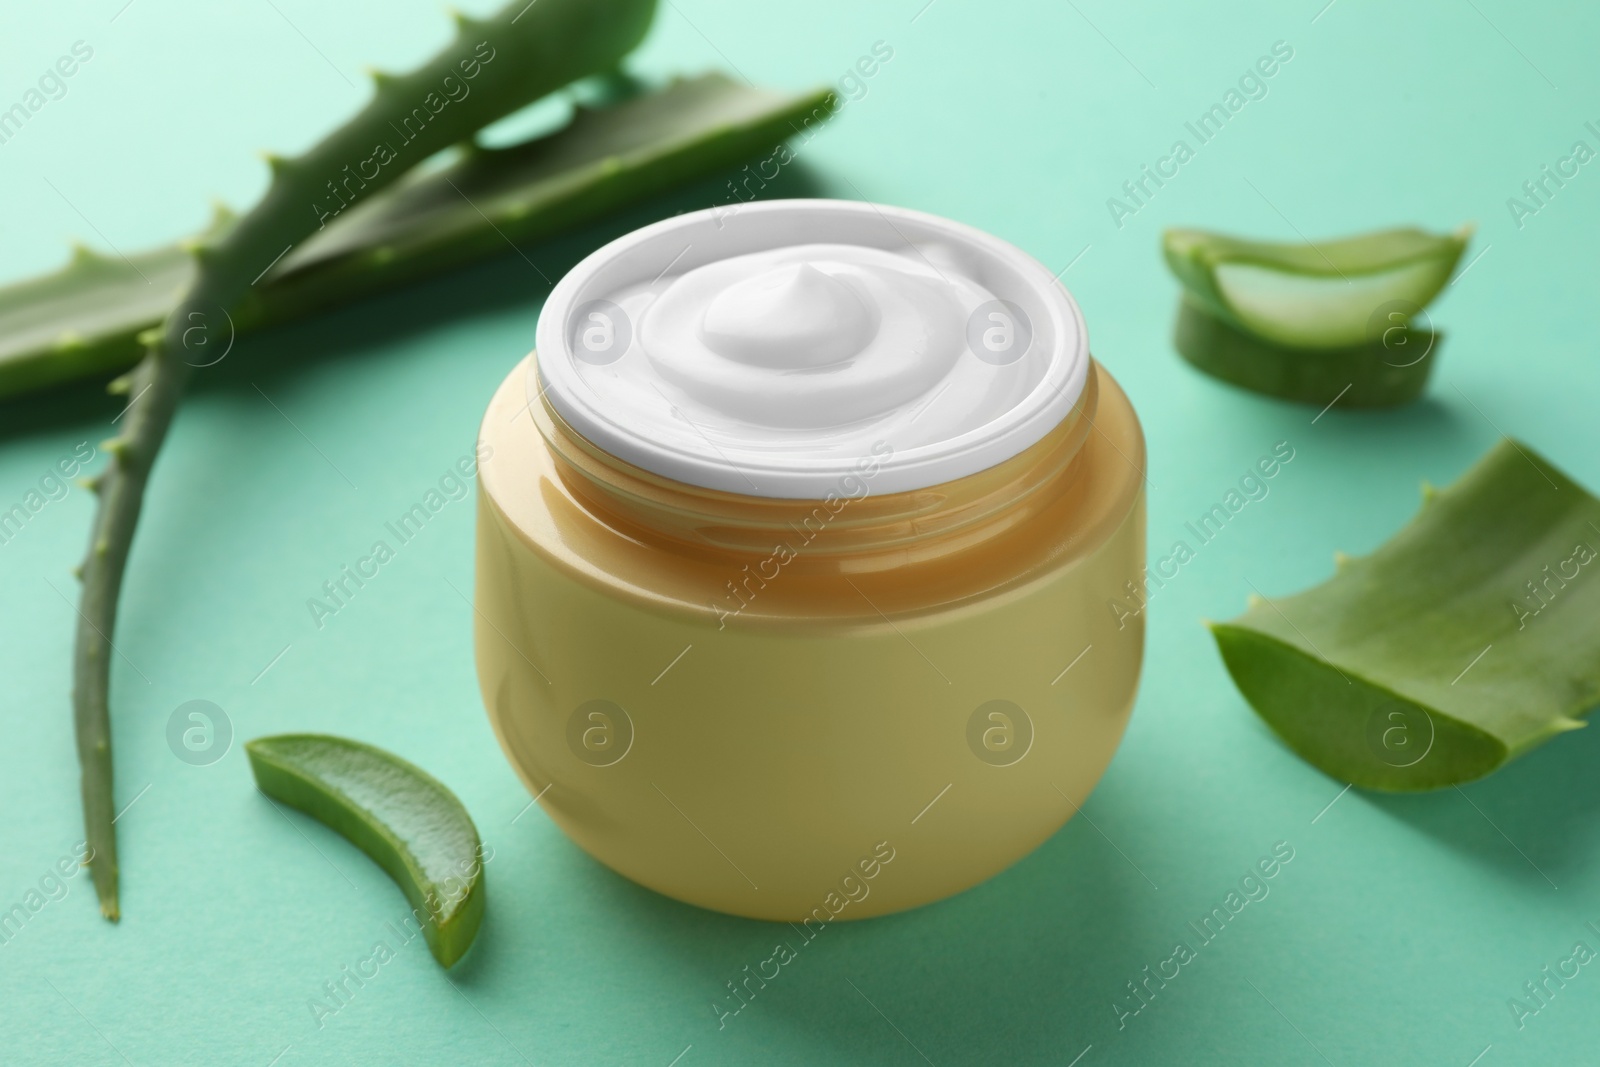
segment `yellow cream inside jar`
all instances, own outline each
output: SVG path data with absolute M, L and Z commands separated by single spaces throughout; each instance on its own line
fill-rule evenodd
M 1001 240 L 944 219 L 892 207 L 828 201 L 778 201 L 673 217 L 600 248 L 557 285 L 539 321 L 538 353 L 513 370 L 492 399 L 481 430 L 476 646 L 481 686 L 502 747 L 545 810 L 583 849 L 624 875 L 685 902 L 752 917 L 817 924 L 911 908 L 975 885 L 1032 850 L 1074 813 L 1109 762 L 1131 712 L 1142 652 L 1142 619 L 1108 609 L 1144 566 L 1143 437 L 1124 393 L 1091 357 L 1078 308 L 1043 266 Z

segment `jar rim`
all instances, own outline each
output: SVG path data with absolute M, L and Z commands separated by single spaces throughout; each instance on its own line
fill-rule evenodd
M 880 491 L 891 494 L 942 485 L 992 467 L 1025 451 L 1052 432 L 1077 405 L 1089 372 L 1088 341 L 1082 313 L 1068 291 L 1033 257 L 997 237 L 953 220 L 904 208 L 853 201 L 800 199 L 763 201 L 739 205 L 734 216 L 721 207 L 686 213 L 636 230 L 591 253 L 558 282 L 546 302 L 536 330 L 536 347 L 543 355 L 530 370 L 526 385 L 530 403 L 544 401 L 583 438 L 627 463 L 687 485 L 777 499 L 822 499 L 867 456 L 820 457 L 803 449 L 741 448 L 737 441 L 715 441 L 703 431 L 673 442 L 627 421 L 594 388 L 595 370 L 573 352 L 573 317 L 622 283 L 706 262 L 793 243 L 797 231 L 808 239 L 898 250 L 921 241 L 958 247 L 1002 284 L 1003 299 L 1030 315 L 1039 344 L 1021 357 L 1031 378 L 1021 399 L 998 416 L 944 439 L 893 450 L 878 472 Z
M 1100 389 L 1097 375 L 1090 372 L 1074 406 L 1047 434 L 1014 456 L 982 470 L 937 485 L 894 491 L 882 485 L 883 470 L 870 467 L 843 475 L 832 491 L 814 498 L 775 498 L 694 485 L 642 468 L 589 440 L 566 420 L 547 395 L 527 409 L 555 464 L 555 471 L 568 491 L 594 515 L 633 539 L 690 555 L 767 555 L 776 541 L 792 541 L 796 533 L 805 540 L 804 569 L 868 570 L 962 552 L 1013 527 L 1062 492 L 1076 474 L 1077 463 L 1093 426 Z

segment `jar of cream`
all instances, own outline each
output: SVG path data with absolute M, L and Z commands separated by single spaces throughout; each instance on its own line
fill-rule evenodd
M 962 891 L 1024 857 L 1074 814 L 1109 762 L 1132 709 L 1142 654 L 1142 617 L 1118 606 L 1144 573 L 1144 439 L 1126 395 L 1090 355 L 1080 309 L 1042 264 L 994 236 L 932 215 L 866 203 L 794 199 L 684 214 L 627 234 L 584 259 L 554 287 L 537 324 L 536 351 L 507 377 L 491 401 L 480 434 L 475 643 L 481 688 L 500 743 L 530 791 L 576 844 L 621 874 L 681 901 L 741 916 L 817 924 L 908 909 Z

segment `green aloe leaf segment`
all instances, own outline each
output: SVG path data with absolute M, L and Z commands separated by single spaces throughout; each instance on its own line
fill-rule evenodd
M 1175 229 L 1164 233 L 1163 250 L 1169 267 L 1184 288 L 1175 342 L 1181 355 L 1207 373 L 1258 392 L 1322 406 L 1337 397 L 1348 405 L 1380 406 L 1406 402 L 1420 393 L 1433 366 L 1439 337 L 1423 310 L 1448 282 L 1471 235 L 1470 227 L 1444 236 L 1409 228 L 1382 231 L 1334 241 L 1292 244 L 1244 240 L 1199 230 Z
M 1401 791 L 1434 789 L 1477 779 L 1551 738 L 1583 725 L 1578 718 L 1600 700 L 1600 501 L 1526 446 L 1506 438 L 1495 446 L 1453 486 L 1441 491 L 1426 489 L 1420 513 L 1375 552 L 1363 558 L 1340 558 L 1333 578 L 1294 596 L 1254 602 L 1241 617 L 1211 627 L 1228 670 L 1250 704 L 1298 754 L 1331 775 L 1363 787 Z
M 73 663 L 73 705 L 92 875 L 103 914 L 114 921 L 119 915 L 109 714 L 109 669 L 121 583 L 148 479 L 188 379 L 209 357 L 188 348 L 198 321 L 209 331 L 245 299 L 257 278 L 328 221 L 396 182 L 414 165 L 468 138 L 485 125 L 577 79 L 614 67 L 642 38 L 654 13 L 654 0 L 517 0 L 486 21 L 455 14 L 455 38 L 435 57 L 406 75 L 374 74 L 375 91 L 367 106 L 298 158 L 269 157 L 272 179 L 260 203 L 230 226 L 191 247 L 197 268 L 183 295 L 158 330 L 151 331 L 144 357 L 120 383 L 131 399 L 118 436 L 105 443 L 109 464 L 90 484 L 100 499 L 81 573 L 83 584 Z
M 1174 341 L 1179 352 L 1189 363 L 1217 378 L 1260 393 L 1321 407 L 1337 400 L 1342 407 L 1387 407 L 1412 401 L 1423 392 L 1436 361 L 1433 357 L 1443 336 L 1439 332 L 1410 325 L 1392 325 L 1377 342 L 1322 349 L 1295 349 L 1267 342 L 1215 316 L 1186 296 L 1181 302 Z
M 485 851 L 469 814 L 449 789 L 415 765 L 382 749 L 339 737 L 293 733 L 248 741 L 246 749 L 259 789 L 268 796 L 308 814 L 351 841 L 382 867 L 403 890 L 436 960 L 448 969 L 467 952 L 480 926 L 485 906 L 484 873 Z
M 1198 230 L 1175 229 L 1165 232 L 1163 248 L 1168 264 L 1195 300 L 1215 315 L 1264 340 L 1283 345 L 1310 348 L 1339 348 L 1367 341 L 1370 316 L 1377 307 L 1389 301 L 1407 301 L 1421 308 L 1445 286 L 1471 234 L 1470 229 L 1442 236 L 1407 227 L 1312 244 L 1251 241 Z
M 715 72 L 684 79 L 601 108 L 578 108 L 568 126 L 537 139 L 504 148 L 469 147 L 448 166 L 416 172 L 337 217 L 276 263 L 231 311 L 233 326 L 241 333 L 292 320 L 476 260 L 512 254 L 507 242 L 522 246 L 572 229 L 763 152 L 831 115 L 827 89 L 788 95 L 748 86 Z M 119 373 L 134 365 L 143 353 L 139 334 L 160 324 L 195 280 L 197 263 L 186 247 L 174 245 L 115 259 L 78 246 L 66 268 L 0 289 L 0 399 L 80 379 Z M 222 211 L 199 241 L 217 240 L 237 222 L 235 216 Z

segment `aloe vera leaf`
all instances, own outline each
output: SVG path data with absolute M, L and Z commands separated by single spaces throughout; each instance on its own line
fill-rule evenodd
M 1232 384 L 1277 397 L 1322 407 L 1336 400 L 1341 406 L 1380 407 L 1407 403 L 1421 394 L 1437 361 L 1442 333 L 1410 324 L 1388 328 L 1379 340 L 1333 349 L 1291 349 L 1258 338 L 1213 315 L 1187 296 L 1181 301 L 1174 342 L 1180 354 L 1198 369 Z
M 480 926 L 485 904 L 482 843 L 471 817 L 450 789 L 412 763 L 376 747 L 330 735 L 288 734 L 254 739 L 245 746 L 258 787 L 268 796 L 309 814 L 352 842 L 382 867 L 405 893 L 436 961 L 448 969 L 466 953 Z
M 1296 595 L 1252 604 L 1240 618 L 1211 626 L 1228 671 L 1251 705 L 1297 754 L 1335 777 L 1369 788 L 1402 791 L 1438 788 L 1476 779 L 1556 735 L 1583 725 L 1579 720 L 1600 698 L 1600 501 L 1526 446 L 1504 438 L 1450 488 L 1426 491 L 1419 515 L 1368 557 L 1341 560 L 1332 579 Z
M 743 85 L 717 72 L 674 82 L 664 90 L 603 109 L 578 108 L 570 125 L 556 135 L 505 149 L 476 148 L 447 171 L 421 176 L 389 197 L 369 202 L 352 211 L 351 227 L 326 234 L 288 257 L 277 290 L 292 289 L 297 299 L 317 299 L 313 293 L 333 285 L 341 289 L 368 273 L 370 260 L 422 261 L 430 270 L 440 257 L 475 258 L 505 250 L 505 238 L 484 224 L 478 208 L 512 239 L 533 241 L 604 216 L 638 200 L 781 144 L 815 115 L 828 116 L 828 89 L 790 95 Z
M 15 395 L 67 381 L 118 373 L 135 364 L 143 352 L 136 335 L 158 324 L 178 300 L 195 274 L 192 257 L 179 246 L 163 248 L 130 257 L 129 261 L 107 258 L 80 244 L 63 270 L 0 289 L 0 396 Z
M 802 126 L 830 114 L 827 89 L 791 95 L 746 86 L 715 72 L 689 78 L 603 108 L 579 108 L 563 129 L 517 146 L 474 150 L 442 169 L 417 173 L 340 216 L 280 262 L 252 290 L 253 297 L 233 314 L 239 332 L 294 319 L 482 258 L 505 254 L 507 239 L 522 244 L 553 236 L 776 147 Z M 0 398 L 129 368 L 141 355 L 138 334 L 159 324 L 194 277 L 194 260 L 182 247 L 171 246 L 129 256 L 130 263 L 77 249 L 71 264 L 53 274 L 0 289 Z M 211 228 L 219 233 L 232 219 L 224 215 Z
M 120 382 L 132 398 L 118 435 L 104 444 L 110 462 L 89 484 L 100 497 L 81 574 L 83 583 L 73 662 L 73 707 L 92 875 L 104 917 L 119 918 L 109 713 L 109 671 L 118 596 L 148 477 L 184 389 L 196 366 L 186 349 L 198 315 L 203 329 L 222 328 L 208 320 L 239 305 L 259 275 L 317 229 L 330 207 L 336 179 L 353 204 L 397 181 L 410 167 L 467 138 L 492 121 L 579 78 L 611 68 L 642 39 L 654 12 L 654 0 L 516 0 L 487 21 L 455 14 L 456 38 L 432 59 L 407 75 L 374 74 L 374 97 L 353 117 L 298 158 L 269 157 L 272 179 L 260 203 L 223 231 L 192 246 L 198 269 L 182 299 L 149 338 L 144 357 Z M 458 85 L 474 60 L 470 94 L 446 102 L 447 79 Z M 353 181 L 347 172 L 376 162 L 373 173 Z
M 1265 341 L 1297 348 L 1339 349 L 1367 342 L 1390 325 L 1386 315 L 1373 316 L 1388 306 L 1408 317 L 1420 311 L 1446 284 L 1470 238 L 1470 226 L 1451 234 L 1436 235 L 1412 228 L 1386 230 L 1333 241 L 1294 244 L 1244 240 L 1204 231 L 1172 228 L 1163 235 L 1163 252 L 1170 268 L 1191 298 L 1212 314 Z

